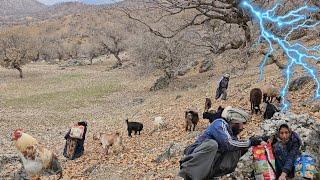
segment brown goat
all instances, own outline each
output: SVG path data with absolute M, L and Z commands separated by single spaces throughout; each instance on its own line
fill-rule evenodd
M 186 111 L 185 114 L 185 127 L 187 132 L 189 128 L 189 131 L 191 131 L 192 125 L 193 123 L 193 131 L 195 131 L 195 127 L 197 124 L 199 120 L 199 117 L 197 112 L 191 111 Z
M 250 95 L 251 111 L 253 115 L 254 111 L 255 111 L 256 115 L 259 111 L 261 114 L 260 106 L 262 98 L 262 93 L 261 89 L 257 88 L 255 88 L 250 91 Z
M 210 99 L 211 98 L 206 98 L 205 101 L 205 105 L 204 112 L 208 112 L 212 105 L 212 103 Z
M 110 150 L 109 148 L 112 146 L 113 152 L 119 153 L 118 152 L 123 150 L 122 138 L 120 134 L 121 133 L 116 132 L 114 133 L 107 133 L 109 134 L 103 133 L 99 133 L 99 134 L 94 136 L 94 140 L 100 140 L 101 145 L 102 143 L 102 148 L 103 148 L 106 154 L 108 154 Z

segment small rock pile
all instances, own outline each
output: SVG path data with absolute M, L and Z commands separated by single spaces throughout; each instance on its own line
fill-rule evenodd
M 285 123 L 288 124 L 291 129 L 297 133 L 298 133 L 301 139 L 303 144 L 301 150 L 317 159 L 317 163 L 318 162 L 320 161 L 320 124 L 316 122 L 313 118 L 309 117 L 307 114 L 297 115 L 293 113 L 288 112 L 286 113 L 276 113 L 272 118 L 265 121 L 261 127 L 261 130 L 262 128 L 264 134 L 271 135 L 275 132 L 280 125 Z
M 298 133 L 303 143 L 301 150 L 306 153 L 312 156 L 316 159 L 318 164 L 320 161 L 320 124 L 318 123 L 312 118 L 305 114 L 297 115 L 293 113 L 289 112 L 285 113 L 280 112 L 275 114 L 272 118 L 264 121 L 260 128 L 260 134 L 272 135 L 276 132 L 278 127 L 282 124 L 287 123 L 292 130 Z M 223 179 L 250 179 L 253 168 L 252 152 L 248 151 L 240 160 L 235 171 L 233 173 L 223 177 Z

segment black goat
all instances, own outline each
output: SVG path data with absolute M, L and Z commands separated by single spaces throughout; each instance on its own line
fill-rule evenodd
M 193 131 L 195 130 L 195 126 L 196 126 L 199 120 L 199 117 L 197 112 L 191 111 L 186 111 L 185 114 L 185 128 L 187 132 L 189 128 L 189 131 L 191 131 L 192 123 L 193 125 Z
M 259 111 L 261 114 L 260 106 L 262 98 L 262 93 L 261 89 L 257 88 L 255 88 L 250 91 L 250 95 L 251 111 L 253 115 L 254 111 L 255 111 L 256 115 Z
M 268 119 L 272 118 L 275 113 L 280 111 L 279 110 L 275 105 L 274 105 L 268 102 L 267 101 L 266 111 L 265 109 L 264 115 L 264 119 Z
M 211 124 L 214 120 L 215 120 L 222 117 L 221 116 L 221 115 L 224 109 L 223 107 L 219 106 L 216 112 L 203 112 L 203 119 L 208 119 Z
M 143 128 L 143 124 L 138 122 L 129 122 L 127 118 L 126 120 L 127 126 L 128 136 L 131 137 L 133 136 L 131 134 L 133 130 L 134 131 L 136 136 L 137 132 L 138 132 L 140 136 L 140 130 L 141 132 Z

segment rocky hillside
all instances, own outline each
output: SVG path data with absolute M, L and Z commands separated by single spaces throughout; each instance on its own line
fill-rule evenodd
M 108 4 L 120 1 L 122 0 L 111 0 L 113 1 L 107 0 L 81 0 L 79 1 L 85 3 L 90 4 L 94 4 L 99 5 L 104 4 Z
M 72 14 L 76 14 L 93 13 L 97 10 L 104 7 L 103 6 L 91 5 L 79 2 L 71 2 L 59 3 L 51 6 L 47 6 L 42 4 L 35 0 L 0 0 L 0 28 L 9 26 L 18 25 L 22 24 L 22 25 L 49 20 L 61 18 L 65 17 Z
M 14 15 L 29 14 L 41 11 L 45 9 L 46 7 L 47 6 L 41 3 L 36 0 L 0 0 L 0 16 L 9 15 Z
M 230 67 L 231 63 L 228 62 L 234 53 L 229 52 L 217 57 L 217 62 L 213 71 L 200 74 L 191 73 L 176 79 L 167 90 L 151 92 L 149 90 L 157 76 L 139 77 L 132 66 L 125 69 L 109 70 L 112 64 L 101 58 L 95 59 L 93 66 L 64 66 L 40 64 L 30 64 L 25 67 L 25 80 L 17 81 L 15 72 L 11 70 L 1 69 L 0 101 L 1 105 L 0 126 L 3 127 L 0 133 L 0 159 L 4 167 L 0 171 L 0 177 L 8 179 L 25 177 L 25 173 L 17 155 L 14 145 L 10 142 L 10 133 L 17 128 L 22 128 L 52 150 L 58 155 L 64 169 L 64 179 L 178 179 L 177 174 L 179 166 L 180 153 L 186 144 L 191 143 L 208 125 L 208 120 L 201 119 L 194 132 L 185 132 L 184 123 L 184 112 L 188 109 L 193 109 L 201 114 L 204 109 L 204 101 L 206 97 L 213 97 L 220 75 Z M 280 89 L 284 81 L 281 71 L 273 63 L 265 68 L 265 81 L 258 81 L 259 77 L 258 61 L 253 62 L 243 74 L 232 73 L 228 91 L 228 99 L 224 101 L 213 101 L 213 108 L 230 105 L 242 108 L 250 112 L 249 92 L 253 88 L 269 83 Z M 87 120 L 89 124 L 89 129 L 85 145 L 85 154 L 80 158 L 73 161 L 66 160 L 62 155 L 63 148 L 65 141 L 63 137 L 72 123 L 83 119 Z M 314 93 L 314 83 L 311 81 L 298 90 L 289 92 L 288 97 L 291 104 L 290 111 L 298 115 L 306 114 L 317 122 L 320 122 L 319 101 L 313 99 Z M 122 135 L 125 148 L 122 153 L 105 155 L 99 143 L 93 140 L 93 134 L 100 132 L 114 132 L 119 131 Z M 264 122 L 262 114 L 252 116 L 251 120 L 246 124 L 245 129 L 241 136 L 245 138 L 261 132 L 261 126 Z M 141 135 L 135 135 L 131 138 L 128 137 L 125 122 L 126 117 L 133 121 L 143 122 L 144 128 Z M 156 116 L 162 116 L 167 124 L 165 128 L 155 131 L 153 121 Z M 296 71 L 301 75 L 304 71 Z

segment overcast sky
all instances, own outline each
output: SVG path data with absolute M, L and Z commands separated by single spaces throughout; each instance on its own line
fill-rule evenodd
M 61 2 L 74 1 L 82 1 L 80 0 L 38 0 L 38 1 L 47 5 L 50 5 Z M 88 3 L 96 4 L 109 3 L 120 1 L 121 0 L 81 0 L 84 1 Z

